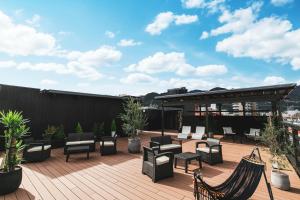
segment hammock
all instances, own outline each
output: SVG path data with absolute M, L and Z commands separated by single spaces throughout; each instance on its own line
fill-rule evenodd
M 204 182 L 199 172 L 194 172 L 194 194 L 197 200 L 244 200 L 248 199 L 252 196 L 256 189 L 260 181 L 262 175 L 263 173 L 268 189 L 269 195 L 271 200 L 273 200 L 273 196 L 271 188 L 266 178 L 265 169 L 265 165 L 261 158 L 260 153 L 258 148 L 256 147 L 249 156 L 244 156 L 230 177 L 223 183 L 217 186 L 211 186 Z M 258 156 L 253 152 L 257 150 Z

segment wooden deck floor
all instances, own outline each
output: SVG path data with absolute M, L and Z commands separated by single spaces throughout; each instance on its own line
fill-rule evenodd
M 52 151 L 52 157 L 48 160 L 41 163 L 27 164 L 23 165 L 23 180 L 20 188 L 14 193 L 4 196 L 0 196 L 0 200 L 17 199 L 27 200 L 30 199 L 55 199 L 59 200 L 70 199 L 74 200 L 78 199 L 89 200 L 93 199 L 97 200 L 106 199 L 110 200 L 117 199 L 123 200 L 134 199 L 154 199 L 158 200 L 167 199 L 177 200 L 182 199 L 193 199 L 192 172 L 185 174 L 183 169 L 176 169 L 173 178 L 166 179 L 154 184 L 149 178 L 141 173 L 141 166 L 142 164 L 141 155 L 133 155 L 127 153 L 127 138 L 121 138 L 118 142 L 118 154 L 109 156 L 101 156 L 98 152 L 92 153 L 90 159 L 86 160 L 84 155 L 77 155 L 71 156 L 70 161 L 66 164 L 62 149 L 56 149 Z M 223 141 L 224 163 L 215 166 L 203 165 L 203 173 L 205 180 L 212 184 L 218 184 L 225 180 L 232 172 L 242 156 L 247 155 L 254 146 L 250 144 L 237 144 L 230 141 Z M 272 187 L 275 199 L 282 200 L 300 200 L 300 180 L 293 170 L 288 172 L 290 176 L 292 187 L 290 191 L 282 191 Z M 263 200 L 269 198 L 263 178 L 260 184 L 252 199 Z M 194 151 L 195 141 L 186 141 L 183 146 L 183 151 Z M 148 144 L 150 133 L 143 133 L 142 140 L 144 144 Z M 268 155 L 266 152 L 262 152 L 263 159 L 267 160 Z M 192 163 L 189 169 L 196 169 L 197 163 Z M 269 179 L 270 176 L 270 167 L 268 164 L 267 175 Z

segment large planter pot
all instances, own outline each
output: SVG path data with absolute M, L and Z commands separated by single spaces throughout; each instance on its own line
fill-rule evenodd
M 272 170 L 271 175 L 271 182 L 273 186 L 282 190 L 289 190 L 290 188 L 290 183 L 289 176 L 286 174 L 280 171 L 276 170 Z
M 128 152 L 131 153 L 140 153 L 141 146 L 141 142 L 140 138 L 129 138 L 128 141 Z
M 0 195 L 3 195 L 11 193 L 17 190 L 19 187 L 22 181 L 22 168 L 18 166 L 17 166 L 14 171 L 8 172 L 7 173 L 5 172 L 0 171 Z

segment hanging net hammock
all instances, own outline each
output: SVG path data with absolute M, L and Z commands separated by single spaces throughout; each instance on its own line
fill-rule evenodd
M 242 159 L 230 177 L 226 181 L 221 184 L 217 186 L 211 186 L 204 182 L 202 178 L 200 173 L 195 172 L 194 177 L 194 194 L 197 200 L 244 200 L 248 199 L 252 196 L 256 189 L 260 181 L 262 175 L 264 175 L 267 185 L 269 193 L 270 199 L 273 200 L 273 197 L 270 185 L 267 181 L 265 173 L 265 163 L 261 159 L 260 154 L 258 148 L 255 148 L 250 155 L 242 158 Z M 257 150 L 258 156 L 253 152 Z

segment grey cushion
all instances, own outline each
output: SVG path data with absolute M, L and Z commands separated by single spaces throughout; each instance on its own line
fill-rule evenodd
M 27 152 L 35 152 L 42 151 L 42 146 L 34 146 L 36 147 L 32 147 L 27 150 Z M 51 145 L 44 145 L 44 150 L 47 150 L 51 148 Z
M 165 144 L 167 145 L 162 145 L 160 146 L 160 150 L 164 150 L 162 151 L 172 149 L 181 148 L 181 145 L 177 144 Z
M 159 165 L 165 164 L 169 162 L 169 157 L 165 156 L 161 156 L 157 158 L 156 159 L 156 164 Z
M 197 150 L 202 152 L 209 153 L 209 147 L 200 147 L 202 148 L 197 148 Z M 212 148 L 211 151 L 213 153 L 217 153 L 220 151 L 217 149 Z
M 104 141 L 104 146 L 114 146 L 114 142 L 110 141 Z M 102 142 L 100 142 L 100 146 L 102 146 Z

